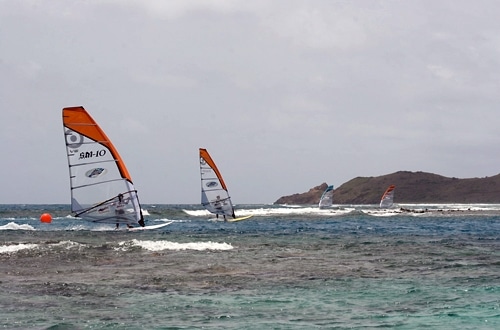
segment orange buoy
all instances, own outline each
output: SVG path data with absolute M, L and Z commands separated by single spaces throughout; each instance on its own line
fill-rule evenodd
M 45 213 L 40 216 L 40 221 L 43 223 L 51 223 L 52 219 L 52 217 L 49 213 Z

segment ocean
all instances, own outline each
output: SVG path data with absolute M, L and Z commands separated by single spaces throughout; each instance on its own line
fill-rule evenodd
M 374 205 L 337 205 L 323 211 L 314 206 L 288 205 L 236 205 L 236 216 L 253 215 L 250 219 L 237 222 L 217 221 L 198 205 L 143 205 L 147 226 L 173 220 L 171 225 L 155 230 L 129 232 L 124 228 L 115 230 L 113 225 L 91 223 L 70 217 L 69 205 L 0 205 L 0 328 L 7 329 L 376 329 L 500 329 L 500 205 L 454 205 L 400 205 L 390 210 L 380 210 Z M 41 213 L 51 213 L 52 223 L 43 223 L 39 220 Z

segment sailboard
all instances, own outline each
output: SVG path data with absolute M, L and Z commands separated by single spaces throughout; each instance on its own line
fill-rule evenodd
M 382 196 L 380 203 L 380 208 L 389 208 L 393 206 L 394 193 L 395 185 L 390 185 L 386 190 Z
M 130 175 L 120 155 L 108 137 L 96 122 L 83 107 L 79 106 L 63 108 L 62 115 L 70 179 L 71 197 L 71 211 L 74 216 L 86 220 L 99 223 L 109 223 L 131 225 L 139 224 L 143 227 L 144 221 L 139 200 Z
M 319 203 L 319 208 L 321 209 L 332 206 L 333 194 L 334 190 L 334 187 L 335 186 L 331 185 L 326 188 L 321 197 Z
M 142 227 L 139 227 L 127 228 L 128 231 L 136 231 L 147 230 L 158 229 L 166 226 L 169 225 L 175 221 L 169 221 L 164 223 L 154 225 L 150 225 Z
M 227 220 L 230 222 L 235 222 L 245 220 L 250 218 L 254 215 L 248 215 L 246 216 L 239 217 L 237 218 Z
M 217 218 L 220 214 L 225 220 L 226 217 L 236 218 L 230 196 L 229 195 L 227 187 L 215 163 L 206 149 L 199 148 L 201 184 L 201 204 L 210 212 L 217 215 Z

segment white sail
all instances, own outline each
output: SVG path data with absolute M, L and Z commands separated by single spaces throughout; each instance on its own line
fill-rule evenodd
M 334 190 L 334 186 L 333 185 L 329 185 L 323 193 L 320 199 L 319 203 L 319 207 L 320 209 L 332 206 L 333 194 Z
M 227 188 L 221 175 L 214 162 L 206 149 L 199 148 L 200 163 L 201 185 L 201 204 L 210 212 L 217 215 L 228 216 L 235 218 L 234 210 Z
M 380 202 L 380 208 L 388 208 L 392 207 L 393 204 L 394 194 L 395 185 L 390 185 L 386 190 L 383 195 Z
M 75 216 L 89 221 L 108 223 L 139 224 L 144 227 L 143 218 L 137 192 L 134 188 L 130 175 L 121 157 L 107 136 L 83 107 L 63 108 L 63 122 L 70 178 L 71 194 L 71 210 Z

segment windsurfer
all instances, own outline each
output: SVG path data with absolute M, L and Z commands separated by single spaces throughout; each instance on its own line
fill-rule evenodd
M 129 224 L 125 224 L 127 225 L 127 228 L 132 228 L 134 227 Z M 119 229 L 119 224 L 117 221 L 116 226 L 115 230 L 116 229 Z
M 124 206 L 124 205 L 128 203 L 128 201 L 125 201 L 123 198 L 123 194 L 119 193 L 117 197 L 118 197 L 118 201 L 115 207 L 115 214 L 118 215 L 122 215 L 125 213 Z M 120 224 L 119 222 L 116 223 L 116 228 L 114 229 L 118 229 Z M 127 228 L 132 228 L 134 227 L 127 223 Z M 143 220 L 142 217 L 141 220 Z
M 216 209 L 221 210 L 222 208 L 220 196 L 216 196 L 216 200 L 214 202 L 214 204 L 213 204 Z
M 124 214 L 125 213 L 124 206 L 123 194 L 120 193 L 118 196 L 118 202 L 115 207 L 115 213 L 118 215 Z
M 226 216 L 225 214 L 222 214 L 224 221 L 227 221 Z M 220 218 L 219 217 L 219 213 L 216 213 L 216 219 Z
M 223 216 L 224 221 L 227 221 L 226 216 L 224 213 Z M 219 215 L 220 214 L 216 213 L 216 219 L 218 219 Z

